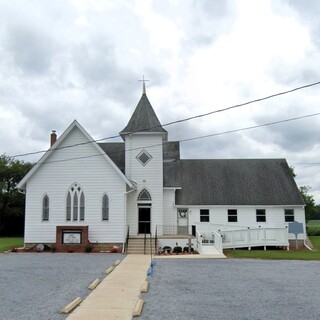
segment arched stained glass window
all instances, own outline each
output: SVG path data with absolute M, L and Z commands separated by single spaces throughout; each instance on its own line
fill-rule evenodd
M 152 200 L 151 197 L 150 193 L 145 189 L 144 189 L 139 193 L 138 200 L 139 201 L 150 201 Z
M 49 199 L 48 195 L 46 195 L 43 197 L 42 214 L 42 220 L 45 221 L 49 221 Z
M 73 196 L 73 221 L 77 221 L 78 219 L 78 195 L 76 191 Z
M 66 209 L 66 220 L 69 221 L 71 220 L 71 210 L 72 212 L 71 203 L 71 192 L 68 192 L 67 198 Z
M 109 219 L 109 199 L 107 195 L 105 194 L 104 193 L 102 200 L 102 220 L 104 221 L 108 221 Z
M 80 221 L 84 221 L 85 209 L 85 198 L 83 192 L 81 192 L 80 201 Z
M 76 183 L 74 183 L 70 188 L 68 191 L 66 202 L 66 220 L 69 221 L 80 221 L 84 221 L 85 215 L 85 197 L 83 192 L 80 186 Z

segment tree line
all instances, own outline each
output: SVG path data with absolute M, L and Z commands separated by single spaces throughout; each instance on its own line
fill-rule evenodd
M 32 168 L 33 164 L 31 163 L 13 159 L 5 155 L 1 155 L 0 158 L 0 236 L 22 236 L 24 233 L 24 225 L 25 203 L 25 195 L 19 191 L 16 187 L 18 183 L 26 174 Z

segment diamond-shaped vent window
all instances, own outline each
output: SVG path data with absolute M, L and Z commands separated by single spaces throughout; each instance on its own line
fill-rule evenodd
M 145 166 L 152 158 L 152 157 L 146 150 L 142 150 L 138 155 L 137 158 L 140 162 L 141 164 Z

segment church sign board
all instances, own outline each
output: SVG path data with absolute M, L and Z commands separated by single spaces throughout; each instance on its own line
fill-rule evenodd
M 62 243 L 65 244 L 80 244 L 81 242 L 81 231 L 79 230 L 63 230 L 62 234 L 63 236 Z
M 62 252 L 85 252 L 85 248 L 90 245 L 89 238 L 88 239 L 89 227 L 87 226 L 72 226 L 56 226 L 56 241 L 55 245 L 57 251 Z

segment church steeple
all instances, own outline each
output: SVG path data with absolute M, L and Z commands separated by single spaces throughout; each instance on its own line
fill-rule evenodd
M 142 95 L 138 104 L 126 127 L 120 132 L 120 134 L 124 140 L 126 134 L 138 133 L 142 133 L 142 132 L 146 133 L 150 132 L 155 133 L 162 133 L 164 136 L 164 140 L 168 139 L 167 138 L 167 132 L 162 126 L 146 95 L 145 82 L 146 80 L 143 79 L 143 88 Z
M 142 94 L 146 94 L 146 89 L 145 82 L 148 81 L 150 81 L 145 79 L 144 80 L 144 75 L 143 74 L 143 78 L 142 80 L 138 80 L 138 81 L 142 81 L 143 83 Z

